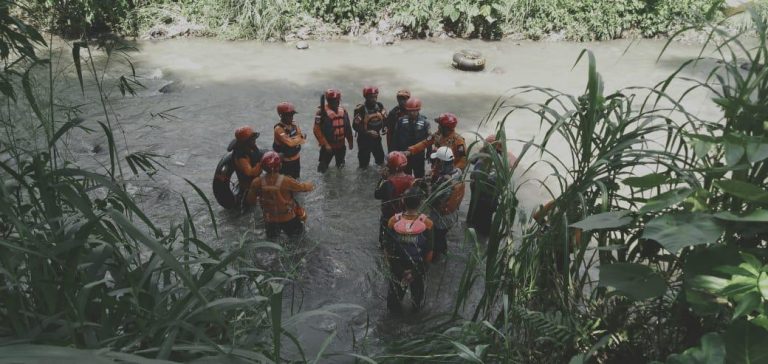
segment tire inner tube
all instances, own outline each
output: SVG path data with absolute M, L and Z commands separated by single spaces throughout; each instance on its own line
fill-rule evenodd
M 239 190 L 238 184 L 235 176 L 233 181 L 234 169 L 233 153 L 229 152 L 223 156 L 217 165 L 212 184 L 214 195 L 219 205 L 226 209 L 234 209 L 238 207 L 237 197 Z
M 453 59 L 452 66 L 460 70 L 471 71 L 480 71 L 484 69 L 486 63 L 486 59 L 482 55 L 480 52 L 472 50 L 462 50 L 453 54 Z

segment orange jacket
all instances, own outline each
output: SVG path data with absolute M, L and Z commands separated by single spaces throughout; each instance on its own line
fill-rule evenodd
M 259 202 L 261 206 L 265 221 L 273 223 L 287 222 L 296 217 L 296 209 L 298 206 L 293 196 L 293 192 L 307 192 L 314 189 L 314 185 L 310 182 L 301 183 L 291 177 L 277 173 L 270 173 L 262 177 L 258 177 L 253 180 L 250 186 L 246 199 L 248 203 L 252 205 Z
M 282 145 L 291 148 L 304 144 L 306 141 L 299 125 L 294 122 L 293 126 L 296 130 L 295 134 L 292 138 L 289 132 L 285 131 L 287 126 L 281 123 L 277 124 L 274 128 L 274 139 L 273 144 Z M 296 160 L 300 158 L 300 152 L 295 155 L 290 157 L 284 157 L 283 155 L 282 161 L 291 161 Z
M 444 136 L 438 131 L 424 140 L 409 147 L 408 150 L 411 154 L 417 154 L 422 152 L 428 147 L 433 146 L 435 149 L 444 146 L 450 147 L 454 155 L 454 165 L 459 169 L 464 170 L 467 164 L 466 147 L 465 142 L 463 137 L 454 131 L 449 134 Z

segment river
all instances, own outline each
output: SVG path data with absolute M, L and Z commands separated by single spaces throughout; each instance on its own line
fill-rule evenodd
M 386 309 L 386 285 L 377 244 L 379 206 L 372 193 L 379 176 L 374 168 L 357 170 L 356 149 L 348 153 L 346 169 L 331 168 L 324 176 L 316 172 L 318 148 L 310 129 L 321 91 L 331 87 L 342 89 L 342 104 L 349 110 L 362 101 L 361 88 L 368 84 L 380 87 L 380 100 L 388 109 L 394 105 L 396 89 L 407 88 L 424 101 L 422 113 L 432 119 L 442 112 L 454 112 L 459 118 L 458 130 L 471 142 L 476 132 L 484 136 L 493 129 L 488 125 L 478 126 L 498 97 L 521 85 L 536 85 L 579 94 L 586 86 L 585 61 L 571 69 L 582 48 L 593 50 L 608 91 L 628 86 L 652 86 L 672 73 L 684 60 L 697 56 L 700 46 L 674 43 L 657 63 L 664 41 L 580 43 L 512 41 L 490 42 L 454 40 L 426 41 L 402 41 L 392 46 L 374 47 L 352 41 L 312 42 L 309 50 L 297 50 L 291 44 L 203 39 L 182 39 L 161 41 L 141 41 L 130 55 L 145 88 L 132 97 L 122 97 L 112 90 L 111 104 L 123 132 L 121 136 L 132 151 L 148 151 L 167 156 L 166 168 L 153 177 L 132 181 L 131 191 L 138 196 L 161 227 L 167 220 L 178 218 L 181 205 L 177 193 L 185 194 L 205 238 L 214 239 L 206 208 L 182 179 L 186 178 L 202 187 L 213 201 L 210 185 L 213 171 L 236 127 L 249 123 L 262 133 L 256 144 L 265 149 L 272 145 L 272 127 L 277 121 L 274 105 L 286 99 L 297 107 L 296 121 L 311 138 L 302 151 L 302 178 L 316 183 L 316 189 L 302 197 L 309 215 L 306 238 L 298 247 L 303 257 L 293 288 L 286 290 L 286 308 L 309 310 L 337 303 L 353 303 L 364 310 L 343 310 L 338 317 L 315 317 L 291 329 L 303 343 L 307 356 L 312 358 L 330 333 L 336 334 L 327 352 L 351 351 L 353 342 L 375 353 L 391 338 L 402 338 L 429 315 L 450 311 L 469 247 L 462 242 L 463 225 L 449 233 L 449 250 L 454 256 L 436 265 L 429 273 L 426 305 L 420 315 L 391 316 Z M 216 243 L 223 247 L 249 234 L 264 238 L 259 214 L 237 214 L 214 206 L 221 236 Z M 538 137 L 541 129 L 535 116 L 515 113 L 506 124 L 510 150 L 518 153 L 523 141 Z M 476 73 L 456 71 L 449 66 L 453 51 L 466 48 L 480 50 L 487 58 L 487 71 Z M 549 199 L 537 183 L 526 183 L 519 196 L 523 208 L 528 210 Z M 82 161 L 100 159 L 92 152 L 96 139 L 71 140 L 73 154 Z M 692 113 L 712 113 L 710 103 L 701 102 L 703 95 L 694 95 L 686 104 Z M 87 106 L 83 118 L 99 119 L 99 108 Z M 555 155 L 568 153 L 564 146 L 553 145 Z M 534 171 L 528 178 L 546 177 L 547 171 Z M 157 90 L 172 81 L 171 92 L 162 93 Z M 538 100 L 527 96 L 513 100 L 522 103 Z M 470 193 L 462 206 L 462 222 Z M 350 360 L 335 356 L 328 361 Z

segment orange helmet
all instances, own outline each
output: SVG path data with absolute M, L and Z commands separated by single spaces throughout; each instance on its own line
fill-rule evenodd
M 408 162 L 405 154 L 399 151 L 393 151 L 388 154 L 387 159 L 387 166 L 390 170 L 395 171 L 405 168 Z
M 379 92 L 378 87 L 374 86 L 368 86 L 364 87 L 362 92 L 364 97 L 366 97 L 369 95 L 378 95 Z
M 271 151 L 267 151 L 263 156 L 261 160 L 261 164 L 262 168 L 269 172 L 279 172 L 281 164 L 281 159 L 278 153 Z
M 325 91 L 325 95 L 326 99 L 334 99 L 332 100 L 340 99 L 341 95 L 341 91 L 337 89 L 329 89 Z
M 294 114 L 296 113 L 295 108 L 293 104 L 289 102 L 281 102 L 277 105 L 276 109 L 278 114 L 280 115 L 288 113 L 292 113 Z
M 235 137 L 238 142 L 243 142 L 247 141 L 252 138 L 254 138 L 258 136 L 250 126 L 244 126 L 237 128 L 235 131 Z
M 436 120 L 440 126 L 442 126 L 451 129 L 455 129 L 456 125 L 458 124 L 458 120 L 456 116 L 452 113 L 444 113 L 439 115 L 439 116 Z
M 405 89 L 400 89 L 402 90 L 398 90 L 396 95 L 397 97 L 401 97 L 410 98 L 411 94 L 409 90 Z
M 409 98 L 405 105 L 405 110 L 408 111 L 418 111 L 421 109 L 422 103 L 420 99 L 413 97 L 414 98 Z

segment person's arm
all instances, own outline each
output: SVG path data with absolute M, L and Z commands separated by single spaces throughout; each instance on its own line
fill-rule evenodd
M 350 123 L 349 117 L 347 112 L 344 112 L 344 122 L 345 134 L 349 147 L 350 150 L 354 149 L 353 148 L 353 134 L 352 129 Z
M 362 124 L 363 118 L 363 114 L 364 106 L 362 105 L 358 105 L 354 110 L 354 114 L 352 126 L 353 130 L 359 133 L 361 132 L 363 126 Z
M 554 207 L 555 200 L 551 200 L 539 209 L 533 214 L 533 218 L 537 223 L 542 224 L 546 222 L 546 216 Z
M 313 128 L 313 132 L 321 148 L 326 148 L 331 146 L 326 139 L 321 128 L 322 118 L 319 112 L 315 116 L 315 120 Z
M 252 177 L 258 177 L 261 173 L 261 166 L 259 162 L 255 166 L 251 166 L 249 158 L 239 158 L 235 160 L 236 168 L 246 175 Z
M 430 134 L 427 138 L 409 147 L 408 148 L 408 152 L 412 155 L 420 153 L 427 149 L 427 148 L 432 146 L 434 142 L 435 136 L 431 135 Z
M 466 148 L 464 139 L 460 136 L 457 142 L 455 160 L 454 165 L 463 171 L 466 168 L 467 164 Z
M 294 147 L 299 145 L 304 144 L 304 140 L 300 130 L 297 125 L 297 136 L 291 138 L 285 131 L 282 127 L 278 126 L 275 129 L 275 134 L 274 138 L 281 144 L 285 145 L 289 147 Z
M 250 185 L 246 195 L 246 200 L 247 204 L 252 205 L 257 204 L 259 196 L 261 185 L 261 178 L 255 178 Z
M 313 190 L 314 186 L 312 182 L 299 182 L 293 178 L 289 176 L 285 176 L 281 186 L 281 189 L 293 192 L 308 192 Z

